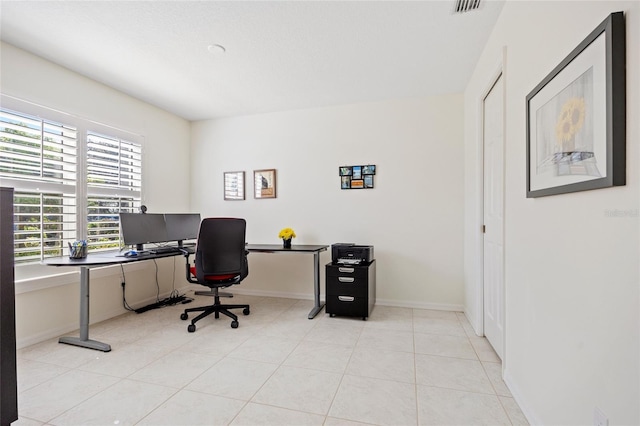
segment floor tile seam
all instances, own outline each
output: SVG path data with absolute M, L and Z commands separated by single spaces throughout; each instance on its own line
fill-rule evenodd
M 434 354 L 428 353 L 423 353 L 417 352 L 414 354 L 418 355 L 429 356 L 441 358 L 448 358 L 456 360 L 467 361 L 472 361 L 480 363 L 483 362 L 478 359 L 473 359 L 469 358 L 459 357 L 447 355 Z
M 492 379 L 491 380 L 491 376 L 487 370 L 483 362 L 481 362 L 482 367 L 487 377 L 488 377 L 492 387 L 493 388 L 495 393 L 499 396 L 503 396 L 498 391 Z M 502 378 L 502 366 L 500 362 L 501 368 L 500 380 L 502 380 L 506 388 L 506 382 L 505 384 Z
M 315 412 L 300 410 L 292 408 L 260 402 L 249 400 L 246 405 L 251 404 L 259 405 L 265 407 L 276 408 L 280 410 L 284 410 L 296 413 L 309 414 L 317 416 L 324 416 L 323 425 L 326 420 L 328 414 L 321 414 Z M 247 406 L 245 405 L 243 409 Z M 329 409 L 328 408 L 327 413 L 328 413 Z M 238 414 L 240 414 L 241 410 Z M 232 422 L 228 423 L 231 424 Z
M 361 329 L 349 355 L 349 357 L 345 365 L 344 370 L 340 375 L 340 379 L 337 385 L 330 402 L 328 405 L 327 411 L 325 414 L 325 419 L 322 424 L 326 423 L 327 418 L 334 404 L 345 377 L 347 375 L 346 373 L 352 360 L 358 342 L 362 334 L 362 330 Z
M 45 363 L 49 365 L 53 365 L 54 366 L 67 368 L 72 370 L 77 369 L 91 362 L 94 358 L 92 358 L 86 360 L 75 366 L 71 367 L 68 365 L 63 365 L 63 364 L 51 361 L 46 361 L 30 359 L 28 360 L 38 362 Z
M 59 367 L 67 369 L 67 371 L 66 371 L 57 375 L 63 374 L 70 370 L 76 369 L 78 367 L 72 367 L 60 365 L 58 364 L 45 361 L 34 360 L 28 359 L 29 360 L 24 360 L 26 361 L 35 362 L 40 364 L 44 364 L 46 366 L 52 366 Z M 19 373 L 21 368 L 19 364 L 21 363 L 19 361 L 17 367 L 17 372 Z
M 389 331 L 408 332 L 412 333 L 416 331 L 414 327 L 412 323 L 410 327 L 400 328 L 402 327 L 395 327 L 391 326 L 387 327 L 376 325 L 367 325 L 365 324 L 363 328 L 363 329 L 368 330 L 376 330 Z
M 218 357 L 219 359 L 215 362 L 209 367 L 204 370 L 199 374 L 198 374 L 182 386 L 177 388 L 179 390 L 185 390 L 187 386 L 204 374 L 219 363 L 226 357 L 222 356 L 208 354 L 203 355 L 209 355 Z M 158 383 L 152 382 L 148 382 L 140 379 L 136 379 L 132 377 L 136 373 L 146 367 L 142 367 L 127 377 L 132 380 L 140 381 L 144 383 L 153 384 L 158 385 Z M 173 388 L 172 386 L 160 385 L 158 386 L 163 386 Z M 179 350 L 177 348 L 175 351 L 169 352 L 172 353 Z M 195 354 L 202 355 L 201 353 L 197 353 Z
M 345 371 L 339 371 L 341 372 L 336 371 L 318 368 L 303 366 L 297 365 L 285 364 L 286 360 L 287 359 L 284 360 L 282 364 L 278 366 L 278 368 L 283 367 L 292 368 L 296 368 L 313 371 L 324 373 L 336 374 L 340 375 L 344 374 L 347 368 L 346 366 L 344 370 Z
M 242 407 L 237 411 L 233 417 L 227 424 L 227 425 L 231 425 L 235 420 L 243 411 L 248 405 L 250 403 L 250 399 L 249 401 L 244 401 L 244 403 Z
M 448 390 L 478 395 L 489 396 L 499 399 L 500 396 L 494 393 L 490 393 L 471 390 L 467 390 L 463 389 L 455 388 L 444 386 L 432 385 L 428 384 L 416 383 L 416 386 L 419 387 L 419 386 L 423 387 Z
M 506 417 L 511 425 L 514 425 L 514 423 L 510 415 L 509 416 L 509 411 L 505 406 L 500 395 L 498 395 L 498 401 L 505 414 Z
M 443 318 L 437 318 L 421 317 L 415 318 L 414 316 L 413 322 L 414 326 L 418 323 L 423 323 L 427 324 L 431 321 L 434 321 L 435 324 L 442 323 L 447 323 L 456 324 L 463 328 L 462 324 L 460 322 L 457 318 L 453 319 Z
M 455 334 L 445 333 L 441 333 L 425 332 L 413 329 L 415 330 L 413 332 L 415 336 L 415 334 L 429 336 L 435 336 L 452 337 L 463 338 L 469 340 L 469 344 L 471 344 L 470 341 L 469 337 L 465 335 Z
M 176 393 L 171 396 L 171 398 L 180 392 L 190 392 L 208 396 L 212 396 L 229 400 L 242 402 L 246 404 L 246 403 L 251 402 L 252 397 L 248 399 L 234 397 L 226 395 L 222 395 L 218 394 L 195 389 L 189 389 L 185 387 L 179 389 Z
M 417 358 L 415 350 L 415 332 L 414 334 L 414 340 L 413 338 L 414 344 L 414 380 L 413 389 L 415 400 L 416 425 L 420 425 L 420 412 L 419 408 L 418 387 L 418 371 Z
M 119 379 L 112 384 L 92 394 L 87 396 L 81 401 L 68 408 L 61 413 L 52 418 L 51 418 L 44 422 L 45 425 L 53 425 L 57 424 L 53 421 L 79 406 L 92 399 L 98 395 L 104 392 L 122 382 L 126 378 L 117 377 Z M 107 376 L 110 377 L 114 377 L 116 376 Z M 94 374 L 100 374 L 99 372 Z
M 291 351 L 281 362 L 277 363 L 272 363 L 261 361 L 243 359 L 246 361 L 257 362 L 261 362 L 265 364 L 276 365 L 272 372 L 267 376 L 263 382 L 253 393 L 246 402 L 253 402 L 253 398 L 258 394 L 267 383 L 276 373 L 283 365 L 284 362 L 291 354 L 299 344 L 299 342 Z M 231 359 L 242 359 L 240 358 L 228 357 Z
M 132 424 L 136 425 L 138 424 L 161 407 L 181 391 L 182 390 L 178 389 L 177 390 L 160 402 L 153 408 L 132 423 Z
M 357 343 L 355 347 L 354 345 L 354 350 L 359 348 L 362 349 L 379 349 L 379 346 L 369 345 L 364 344 L 358 346 Z M 411 353 L 415 354 L 415 346 L 413 350 L 414 351 L 409 350 L 391 349 L 383 349 L 386 351 L 396 352 L 403 353 Z

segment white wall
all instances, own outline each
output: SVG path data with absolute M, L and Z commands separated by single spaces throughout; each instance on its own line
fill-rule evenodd
M 1 72 L 0 91 L 5 94 L 92 120 L 144 136 L 143 202 L 148 206 L 150 212 L 190 212 L 189 151 L 189 123 L 185 120 L 3 42 L 0 46 Z M 16 267 L 16 324 L 18 345 L 22 346 L 78 328 L 79 297 L 77 272 L 53 279 L 21 280 L 27 276 L 64 273 L 66 270 L 49 267 L 28 271 L 23 267 Z M 125 312 L 122 307 L 121 268 L 110 267 L 92 272 L 91 321 L 95 322 Z M 126 266 L 127 296 L 130 304 L 137 306 L 156 298 L 155 271 L 151 261 L 143 264 Z M 174 284 L 174 265 L 171 260 L 163 260 L 160 264 L 159 282 L 162 295 L 169 292 Z M 176 258 L 176 287 L 182 286 L 183 267 L 182 258 Z M 50 286 L 54 282 L 55 286 L 33 292 L 26 289 Z
M 463 264 L 462 260 L 463 194 L 462 95 L 450 95 L 422 99 L 349 105 L 197 122 L 192 125 L 192 163 L 193 171 L 192 206 L 207 216 L 244 216 L 248 222 L 248 240 L 252 243 L 280 243 L 277 237 L 281 227 L 292 227 L 298 235 L 293 244 L 329 244 L 343 242 L 374 245 L 377 262 L 377 299 L 380 304 L 461 309 L 463 301 Z M 301 255 L 269 255 L 252 253 L 250 257 L 250 275 L 240 288 L 256 292 L 312 298 L 312 260 Z M 344 165 L 361 165 L 376 164 L 375 189 L 341 190 L 337 167 Z M 277 199 L 253 199 L 253 169 L 277 168 Z M 223 171 L 246 171 L 248 183 L 246 201 L 223 201 Z M 322 265 L 330 261 L 330 254 L 323 253 Z
M 506 327 L 505 379 L 531 422 L 537 424 L 593 424 L 594 407 L 598 407 L 607 416 L 611 425 L 640 424 L 640 273 L 639 181 L 640 96 L 640 3 L 613 1 L 574 2 L 523 2 L 507 2 L 465 93 L 465 163 L 467 167 L 465 181 L 465 269 L 468 316 L 475 318 L 478 251 L 477 214 L 479 207 L 476 188 L 479 170 L 478 105 L 506 45 L 506 175 L 505 243 Z M 531 199 L 525 199 L 525 99 L 528 93 L 610 13 L 617 11 L 626 11 L 627 45 L 627 186 Z M 625 217 L 607 217 L 606 211 L 616 209 L 631 213 Z

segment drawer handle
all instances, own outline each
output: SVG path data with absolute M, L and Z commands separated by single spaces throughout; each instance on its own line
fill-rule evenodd
M 347 283 L 352 283 L 356 280 L 352 277 L 338 277 L 338 279 L 340 282 Z
M 351 296 L 338 296 L 339 301 L 348 302 L 353 302 L 355 299 L 355 297 Z
M 346 273 L 352 273 L 356 270 L 354 268 L 340 267 L 338 268 L 339 272 Z

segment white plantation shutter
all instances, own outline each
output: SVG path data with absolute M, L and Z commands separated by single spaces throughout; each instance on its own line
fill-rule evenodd
M 10 186 L 14 188 L 14 247 L 16 264 L 62 255 L 67 242 L 76 238 L 76 185 L 78 173 L 77 129 L 72 126 L 5 109 L 0 109 L 0 178 L 3 186 Z
M 119 212 L 136 212 L 141 204 L 142 168 L 142 144 L 126 140 L 90 132 L 87 136 L 87 238 L 90 250 L 116 248 L 121 246 L 121 240 L 119 232 Z

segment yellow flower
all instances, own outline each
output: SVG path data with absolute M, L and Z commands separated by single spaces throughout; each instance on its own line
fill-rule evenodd
M 291 239 L 296 237 L 295 231 L 291 228 L 283 228 L 280 232 L 279 234 L 279 238 L 287 240 Z
M 556 135 L 559 145 L 570 140 L 579 132 L 584 123 L 585 113 L 585 105 L 584 98 L 570 98 L 563 106 L 556 125 Z

